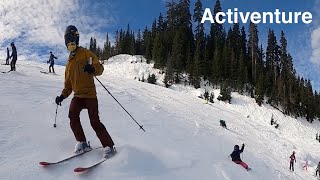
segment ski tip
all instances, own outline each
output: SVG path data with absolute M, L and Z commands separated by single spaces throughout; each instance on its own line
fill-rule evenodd
M 81 173 L 79 172 L 83 172 L 87 170 L 87 168 L 77 167 L 79 168 L 74 169 L 74 172 Z
M 45 166 L 50 165 L 52 163 L 46 162 L 39 162 L 40 165 Z

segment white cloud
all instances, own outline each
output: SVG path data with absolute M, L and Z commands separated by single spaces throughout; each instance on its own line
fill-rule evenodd
M 320 66 L 320 20 L 319 22 L 320 15 L 319 11 L 318 11 L 320 7 L 320 3 L 319 1 L 315 1 L 315 4 L 313 10 L 314 11 L 313 15 L 314 15 L 313 19 L 314 19 L 313 23 L 314 25 L 313 30 L 311 34 L 311 42 L 312 52 L 311 59 L 310 59 L 312 63 L 317 65 Z
M 312 53 L 311 62 L 316 64 L 319 65 L 320 65 L 320 26 L 318 27 L 314 30 L 313 31 L 311 35 L 311 39 L 312 51 L 313 49 Z
M 37 54 L 45 54 L 55 48 L 57 51 L 66 53 L 63 36 L 65 28 L 70 24 L 74 25 L 78 28 L 80 35 L 80 45 L 84 46 L 88 43 L 91 36 L 104 39 L 105 39 L 105 32 L 100 30 L 109 26 L 116 22 L 116 20 L 111 11 L 112 7 L 110 3 L 106 0 L 96 1 L 74 0 L 30 0 L 26 1 L 22 0 L 0 0 L 0 45 L 3 53 L 0 53 L 2 57 L 7 56 L 4 52 L 11 42 L 14 41 L 17 47 L 18 52 L 18 56 L 32 55 Z

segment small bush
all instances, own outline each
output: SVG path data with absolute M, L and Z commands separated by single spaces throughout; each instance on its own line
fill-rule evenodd
M 229 89 L 225 88 L 221 88 L 221 90 L 220 94 L 217 99 L 220 101 L 229 101 L 227 102 L 231 103 L 231 97 L 232 99 L 231 95 L 231 91 Z
M 147 80 L 149 82 L 147 83 L 156 84 L 156 82 L 157 80 L 155 75 L 153 73 L 150 77 L 150 74 Z

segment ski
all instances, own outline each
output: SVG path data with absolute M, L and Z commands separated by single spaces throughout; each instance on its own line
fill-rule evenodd
M 85 167 L 79 167 L 74 169 L 74 173 L 75 172 L 79 173 L 87 171 L 94 168 L 95 167 L 107 160 L 109 158 L 102 158 L 102 159 L 95 163 L 89 166 Z
M 78 167 L 74 169 L 74 172 L 81 173 L 89 170 L 92 169 L 100 164 L 104 162 L 108 159 L 109 159 L 113 157 L 117 154 L 117 151 L 115 151 L 115 152 L 112 156 L 105 158 L 103 158 L 95 163 L 89 166 L 85 167 Z
M 41 73 L 48 74 L 50 72 L 40 71 Z
M 39 162 L 40 165 L 45 166 L 53 165 L 61 163 L 69 160 L 82 155 L 87 153 L 93 150 L 103 148 L 101 147 L 96 147 L 98 148 L 94 148 L 85 152 L 78 154 L 74 154 L 70 156 L 55 162 L 47 162 L 45 161 Z

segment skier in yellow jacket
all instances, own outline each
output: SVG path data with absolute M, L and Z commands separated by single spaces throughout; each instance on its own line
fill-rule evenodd
M 91 149 L 90 145 L 87 142 L 80 120 L 80 113 L 82 109 L 87 109 L 91 125 L 104 148 L 104 152 L 103 157 L 109 157 L 114 155 L 115 153 L 114 143 L 104 125 L 100 122 L 98 108 L 98 103 L 94 81 L 94 76 L 98 76 L 102 74 L 104 70 L 103 66 L 99 62 L 97 56 L 90 51 L 84 48 L 79 46 L 79 34 L 77 28 L 71 25 L 66 28 L 64 37 L 65 41 L 65 44 L 70 52 L 67 64 L 66 63 L 64 88 L 60 96 L 57 96 L 55 101 L 57 105 L 61 105 L 61 102 L 73 92 L 74 92 L 74 96 L 71 102 L 69 110 L 70 125 L 76 139 L 78 141 L 75 148 L 75 153 L 82 153 Z

